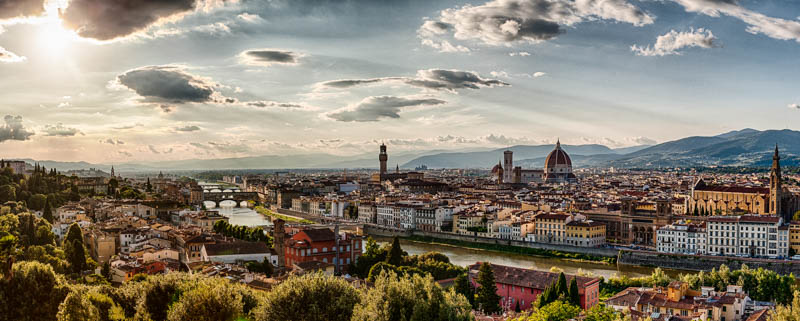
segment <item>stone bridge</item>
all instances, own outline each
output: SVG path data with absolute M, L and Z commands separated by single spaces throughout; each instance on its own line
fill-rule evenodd
M 242 201 L 258 201 L 259 197 L 258 193 L 254 192 L 207 192 L 203 193 L 203 201 L 210 201 L 215 202 L 216 206 L 219 208 L 220 202 L 228 200 L 235 201 L 236 203 L 236 207 L 239 207 Z

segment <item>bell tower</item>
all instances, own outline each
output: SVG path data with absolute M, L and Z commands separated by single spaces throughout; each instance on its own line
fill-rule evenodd
M 770 173 L 770 208 L 769 210 L 770 214 L 778 215 L 782 215 L 782 188 L 779 150 L 778 149 L 778 145 L 776 144 L 774 153 L 773 157 L 773 161 Z
M 381 176 L 387 173 L 387 162 L 388 158 L 387 149 L 386 145 L 382 143 L 380 146 L 379 160 L 380 164 L 380 170 L 379 172 Z

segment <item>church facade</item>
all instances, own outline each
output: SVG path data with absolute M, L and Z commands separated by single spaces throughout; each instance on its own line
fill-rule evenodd
M 770 172 L 770 182 L 769 187 L 728 186 L 708 184 L 703 179 L 699 179 L 693 188 L 687 209 L 687 214 L 699 216 L 718 215 L 737 215 L 746 214 L 779 215 L 786 221 L 790 221 L 794 212 L 800 209 L 800 198 L 783 187 L 779 153 L 777 145 L 773 155 L 773 161 Z

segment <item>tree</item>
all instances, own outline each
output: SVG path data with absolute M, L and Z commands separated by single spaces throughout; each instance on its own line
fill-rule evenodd
M 79 292 L 71 292 L 61 304 L 57 316 L 57 321 L 72 321 L 95 320 L 100 320 L 99 312 L 86 297 Z
M 70 242 L 78 240 L 79 241 L 83 242 L 83 236 L 82 231 L 80 227 L 77 223 L 74 223 L 69 227 L 68 232 L 65 238 L 65 242 Z
M 516 302 L 516 304 L 514 310 L 514 311 L 518 313 L 521 312 L 520 303 L 518 299 Z
M 353 307 L 360 301 L 359 296 L 355 289 L 342 278 L 329 276 L 319 273 L 314 273 L 296 277 L 291 277 L 266 294 L 264 302 L 254 312 L 255 320 L 299 320 L 312 321 L 335 320 L 350 320 L 353 313 Z
M 2 185 L 4 186 L 0 186 L 0 203 L 5 203 L 11 201 L 16 201 L 16 190 L 14 186 L 10 185 Z
M 390 264 L 395 266 L 399 266 L 403 264 L 403 251 L 400 246 L 399 237 L 395 236 L 390 250 L 386 259 L 386 262 Z
M 477 280 L 479 286 L 477 289 L 475 302 L 481 310 L 488 314 L 496 313 L 501 311 L 501 308 L 499 304 L 500 296 L 496 293 L 497 291 L 496 283 L 492 268 L 489 263 L 483 262 L 479 270 Z
M 457 277 L 454 282 L 454 288 L 456 292 L 462 295 L 467 298 L 468 302 L 474 307 L 475 301 L 475 290 L 470 281 L 467 274 L 463 273 Z
M 42 218 L 48 221 L 48 222 L 52 224 L 54 222 L 55 218 L 54 218 L 50 200 L 47 198 L 44 203 L 42 215 Z
M 562 271 L 559 275 L 555 285 L 554 291 L 556 296 L 558 297 L 562 297 L 567 298 L 568 296 L 568 286 L 565 275 Z
M 774 311 L 769 317 L 769 321 L 800 321 L 800 291 L 794 291 L 793 298 L 791 304 L 778 306 Z
M 400 277 L 392 272 L 385 272 L 376 278 L 374 287 L 363 289 L 360 293 L 360 302 L 354 306 L 352 321 L 393 321 L 408 320 L 412 321 L 435 320 L 444 320 L 461 321 L 472 320 L 471 307 L 466 298 L 451 289 L 445 291 L 429 276 L 416 275 L 409 277 Z
M 579 306 L 581 305 L 580 298 L 579 290 L 577 282 L 577 276 L 573 277 L 570 283 L 568 294 L 569 302 L 574 305 Z
M 211 279 L 180 295 L 180 299 L 169 308 L 167 320 L 227 321 L 237 320 L 244 315 L 244 310 L 243 285 L 231 283 L 223 279 Z
M 792 220 L 795 221 L 800 221 L 800 210 L 796 211 L 793 215 Z
M 35 194 L 30 196 L 27 200 L 27 204 L 28 208 L 32 210 L 39 211 L 43 209 L 47 200 L 46 196 L 42 194 Z
M 579 315 L 581 310 L 580 308 L 563 301 L 558 300 L 544 306 L 544 307 L 536 309 L 533 313 L 528 316 L 518 319 L 521 321 L 564 321 L 572 319 Z
M 101 269 L 101 274 L 108 282 L 112 281 L 112 278 L 110 269 L 110 265 L 108 261 L 104 262 Z
M 86 251 L 84 247 L 82 242 L 77 240 L 70 242 L 65 240 L 65 244 L 64 251 L 72 273 L 81 273 L 85 269 L 87 265 L 86 260 Z
M 617 321 L 617 313 L 614 309 L 603 304 L 597 304 L 590 309 L 586 314 L 584 321 Z
M 0 280 L 0 298 L 2 302 L 0 306 L 0 315 L 5 320 L 54 320 L 61 304 L 70 291 L 69 286 L 62 276 L 55 273 L 49 265 L 36 262 L 20 262 L 14 264 L 12 276 L 7 279 Z

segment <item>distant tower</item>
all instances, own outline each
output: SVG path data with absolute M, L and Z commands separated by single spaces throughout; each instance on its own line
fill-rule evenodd
M 782 196 L 782 190 L 780 162 L 780 158 L 779 154 L 778 145 L 776 145 L 773 157 L 773 161 L 770 174 L 770 214 L 778 215 L 782 215 L 782 206 L 781 202 Z
M 283 271 L 285 268 L 285 254 L 286 256 L 284 245 L 285 247 L 285 234 L 284 221 L 281 219 L 277 219 L 273 221 L 273 246 L 278 256 L 278 265 L 277 267 L 279 271 Z
M 380 175 L 383 175 L 387 173 L 387 162 L 388 158 L 386 145 L 381 143 L 380 148 L 379 158 L 380 164 L 380 172 L 379 170 Z
M 513 152 L 510 150 L 506 150 L 504 153 L 503 176 L 503 182 L 505 182 L 509 183 L 513 182 Z
M 111 171 L 111 176 L 112 178 L 116 177 L 115 174 L 114 166 L 112 164 Z
M 396 173 L 399 173 L 400 172 L 399 165 L 400 164 L 396 164 Z

